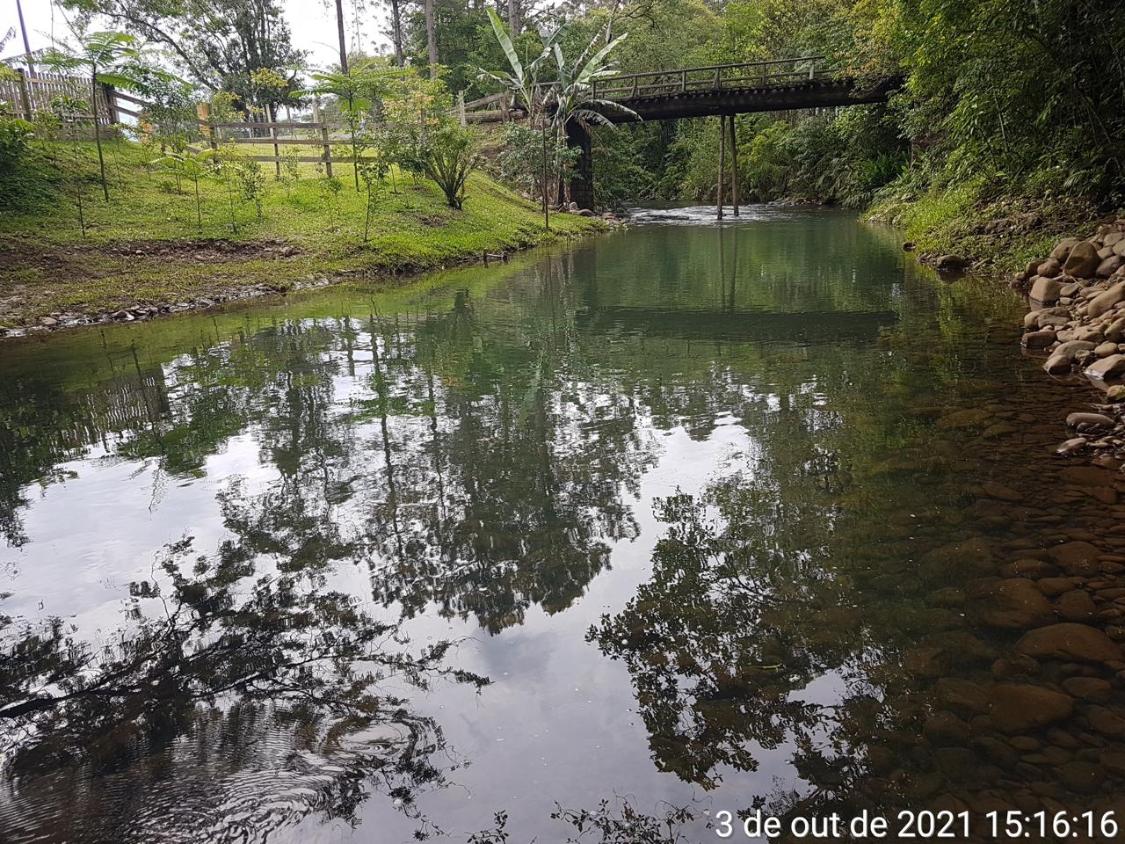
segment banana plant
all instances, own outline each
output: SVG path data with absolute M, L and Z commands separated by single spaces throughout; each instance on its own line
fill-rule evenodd
M 541 53 L 524 67 L 505 25 L 495 10 L 490 7 L 486 9 L 496 38 L 509 63 L 510 72 L 496 72 L 478 68 L 478 76 L 483 80 L 491 80 L 497 82 L 512 94 L 514 102 L 524 109 L 532 126 L 542 122 L 544 99 L 539 79 L 540 68 L 550 57 L 553 49 L 557 49 L 557 40 L 561 33 L 561 27 L 554 30 L 546 39 Z
M 105 201 L 110 201 L 100 131 L 97 93 L 100 84 L 129 89 L 136 87 L 137 81 L 131 70 L 140 62 L 141 54 L 135 38 L 131 35 L 119 32 L 94 32 L 77 34 L 78 50 L 66 50 L 54 49 L 44 56 L 43 63 L 61 72 L 76 71 L 88 73 L 91 81 L 91 106 L 99 165 L 100 179 Z

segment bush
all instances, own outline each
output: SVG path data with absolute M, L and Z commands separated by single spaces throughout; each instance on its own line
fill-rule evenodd
M 469 130 L 448 122 L 431 135 L 423 155 L 422 164 L 425 174 L 439 185 L 450 207 L 458 210 L 462 208 L 465 185 L 468 177 L 478 162 L 474 139 Z

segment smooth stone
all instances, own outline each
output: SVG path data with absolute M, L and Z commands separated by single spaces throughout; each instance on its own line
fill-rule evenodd
M 1030 298 L 1035 301 L 1047 304 L 1057 301 L 1061 294 L 1062 284 L 1055 279 L 1038 276 L 1033 283 L 1029 293 Z
M 1013 734 L 1036 730 L 1055 722 L 1067 719 L 1073 714 L 1074 700 L 1069 696 L 1045 687 L 1025 684 L 997 683 L 991 690 L 991 717 L 996 728 L 1005 733 Z
M 1063 265 L 1064 274 L 1080 278 L 1088 278 L 1093 276 L 1101 262 L 1096 245 L 1088 241 L 1082 241 L 1072 247 Z
M 991 627 L 1020 630 L 1052 623 L 1054 616 L 1050 603 L 1031 579 L 1016 577 L 982 584 L 970 593 L 967 608 L 974 622 Z
M 1096 615 L 1097 608 L 1093 600 L 1086 590 L 1074 590 L 1060 595 L 1055 605 L 1060 616 L 1068 621 L 1081 622 L 1090 620 Z
M 1107 341 L 1097 346 L 1093 351 L 1096 357 L 1102 358 L 1107 357 L 1117 352 L 1117 343 L 1111 341 Z M 1045 332 L 1031 332 L 1035 334 L 1040 334 Z
M 1047 329 L 1043 329 L 1025 333 L 1021 339 L 1021 344 L 1027 348 L 1032 349 L 1042 349 L 1047 347 L 1054 343 L 1056 338 L 1056 334 L 1053 330 Z M 1115 344 L 1111 352 L 1116 350 Z
M 930 742 L 939 746 L 963 746 L 969 743 L 971 732 L 969 725 L 951 712 L 941 711 L 929 716 L 923 726 L 923 733 Z
M 1088 318 L 1095 318 L 1108 311 L 1115 305 L 1125 299 L 1125 282 L 1117 284 L 1093 298 L 1087 306 L 1086 314 Z
M 1092 729 L 1102 735 L 1112 738 L 1120 738 L 1125 737 L 1125 719 L 1115 712 L 1102 706 L 1092 706 L 1084 713 Z
M 1062 682 L 1063 689 L 1069 694 L 1077 698 L 1094 703 L 1105 703 L 1112 697 L 1112 685 L 1104 679 L 1088 677 L 1071 677 Z
M 1119 661 L 1122 657 L 1121 647 L 1110 639 L 1104 632 L 1088 625 L 1066 622 L 1038 628 L 1028 632 L 1016 643 L 1015 650 L 1019 653 L 1038 658 L 1050 658 L 1098 663 Z
M 948 677 L 939 679 L 934 686 L 934 691 L 938 701 L 944 706 L 955 711 L 970 714 L 984 714 L 988 712 L 990 707 L 987 689 L 973 682 L 959 678 Z
M 1113 427 L 1114 420 L 1103 414 L 1088 412 L 1075 412 L 1069 414 L 1066 418 L 1066 423 L 1068 427 L 1076 427 L 1083 426 L 1093 428 Z
M 1060 274 L 1061 270 L 1061 263 L 1053 258 L 1048 258 L 1047 260 L 1039 264 L 1034 267 L 1034 274 L 1047 278 L 1052 278 Z
M 1125 374 L 1125 354 L 1115 354 L 1101 359 L 1085 369 L 1085 374 L 1089 377 L 1096 380 L 1104 380 Z
M 1061 240 L 1052 251 L 1049 257 L 1054 260 L 1061 263 L 1067 259 L 1072 249 L 1081 241 L 1076 238 L 1071 237 Z
M 1093 793 L 1099 790 L 1105 778 L 1105 771 L 1099 766 L 1090 762 L 1079 760 L 1073 760 L 1057 766 L 1055 769 L 1062 785 L 1071 791 L 1076 791 L 1082 793 Z
M 1097 558 L 1100 552 L 1096 546 L 1084 541 L 1072 541 L 1052 547 L 1047 552 L 1056 565 L 1069 574 L 1088 576 L 1098 571 Z

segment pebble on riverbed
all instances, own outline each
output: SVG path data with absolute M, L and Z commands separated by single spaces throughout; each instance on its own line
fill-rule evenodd
M 1013 285 L 1028 293 L 1030 309 L 1024 318 L 1022 344 L 1027 350 L 1047 354 L 1044 369 L 1054 376 L 1086 375 L 1087 382 L 1105 391 L 1108 403 L 1085 412 L 1070 413 L 1065 422 L 1071 432 L 1084 435 L 1069 438 L 1059 446 L 1058 453 L 1068 455 L 1084 452 L 1125 458 L 1125 385 L 1118 383 L 1125 378 L 1125 218 L 1099 227 L 1096 233 L 1087 239 L 1067 238 L 1059 242 L 1048 257 L 1030 262 L 1024 271 L 1016 276 Z

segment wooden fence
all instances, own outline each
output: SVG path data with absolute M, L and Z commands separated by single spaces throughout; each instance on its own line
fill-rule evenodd
M 5 101 L 4 112 L 29 120 L 33 119 L 36 113 L 53 111 L 52 102 L 56 97 L 65 96 L 84 103 L 87 112 L 72 116 L 77 120 L 91 121 L 94 113 L 90 107 L 92 92 L 96 99 L 99 124 L 105 126 L 120 122 L 121 114 L 137 115 L 136 111 L 117 102 L 123 100 L 143 106 L 144 102 L 115 91 L 111 86 L 99 84 L 95 91 L 89 77 L 37 72 L 32 76 L 21 68 L 16 70 L 17 78 L 12 80 L 0 80 L 0 101 Z
M 215 149 L 224 144 L 272 146 L 272 154 L 257 152 L 245 156 L 251 160 L 273 163 L 278 174 L 283 162 L 292 158 L 299 162 L 324 164 L 326 176 L 333 176 L 333 164 L 352 164 L 351 138 L 332 135 L 333 127 L 324 119 L 314 105 L 313 121 L 263 121 L 251 120 L 228 122 L 212 120 L 207 103 L 201 103 L 198 107 L 199 124 L 204 143 Z M 289 156 L 281 150 L 287 146 L 313 147 L 319 150 L 318 154 Z M 333 147 L 344 147 L 348 150 L 343 154 L 333 154 Z M 199 152 L 203 146 L 191 146 L 192 151 Z

